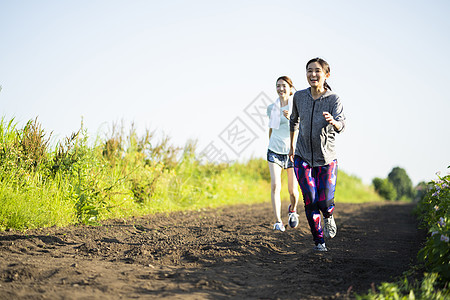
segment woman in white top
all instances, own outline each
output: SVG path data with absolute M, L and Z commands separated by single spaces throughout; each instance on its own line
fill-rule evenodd
M 289 220 L 288 223 L 293 228 L 297 227 L 298 223 L 298 215 L 296 211 L 299 196 L 298 185 L 295 176 L 292 162 L 289 158 L 290 144 L 290 132 L 289 121 L 292 109 L 293 82 L 288 76 L 282 76 L 277 79 L 276 84 L 276 89 L 279 97 L 274 103 L 269 105 L 267 109 L 267 114 L 270 118 L 269 123 L 269 143 L 267 157 L 271 178 L 271 199 L 276 221 L 273 230 L 286 231 L 281 218 L 281 200 L 280 196 L 281 188 L 281 178 L 282 170 L 286 168 L 288 180 L 288 188 L 291 203 L 288 209 Z

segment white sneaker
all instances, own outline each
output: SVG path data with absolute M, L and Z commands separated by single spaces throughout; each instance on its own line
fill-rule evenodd
M 290 227 L 292 228 L 296 228 L 298 226 L 299 222 L 298 216 L 300 216 L 297 213 L 293 212 L 288 214 L 289 218 L 289 220 L 288 222 Z
M 285 231 L 285 228 L 282 222 L 278 222 L 274 224 L 273 229 L 273 230 L 277 230 L 283 232 Z
M 314 247 L 313 249 L 317 251 L 324 252 L 328 251 L 327 250 L 325 243 L 321 244 L 319 244 Z
M 288 218 L 288 223 L 291 228 L 296 228 L 298 226 L 299 222 L 298 216 L 300 216 L 295 212 L 291 212 L 290 207 L 291 209 L 291 205 L 289 205 L 288 210 L 288 214 L 289 220 Z
M 324 218 L 324 236 L 328 238 L 332 238 L 336 235 L 337 231 L 337 227 L 333 216 L 328 217 L 330 218 Z

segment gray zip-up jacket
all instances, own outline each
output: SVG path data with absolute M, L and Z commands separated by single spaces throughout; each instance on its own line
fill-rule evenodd
M 335 134 L 343 131 L 345 127 L 345 117 L 343 111 L 343 107 L 337 94 L 328 90 L 319 98 L 314 101 L 309 88 L 295 92 L 293 100 L 293 107 L 290 119 L 290 131 L 294 132 L 298 130 L 298 135 L 295 154 L 299 156 L 312 167 L 322 166 L 330 164 L 336 158 L 335 145 Z M 340 123 L 340 130 L 338 131 L 324 119 L 323 112 L 329 112 L 336 121 Z

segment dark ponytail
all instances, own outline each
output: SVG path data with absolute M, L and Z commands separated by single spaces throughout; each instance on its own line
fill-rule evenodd
M 319 57 L 318 57 L 311 59 L 306 65 L 306 69 L 308 69 L 309 64 L 316 62 L 318 62 L 321 66 L 323 70 L 326 74 L 329 73 L 330 73 L 330 67 L 328 63 L 323 59 Z M 325 79 L 324 86 L 326 89 L 331 91 L 332 90 L 329 84 L 328 84 Z

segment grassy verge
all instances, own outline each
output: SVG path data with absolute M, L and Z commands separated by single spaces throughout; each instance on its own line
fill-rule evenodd
M 3 118 L 0 122 L 0 230 L 11 228 L 20 230 L 53 226 L 65 226 L 78 223 L 95 224 L 99 221 L 110 218 L 123 218 L 154 213 L 191 209 L 210 208 L 241 203 L 253 203 L 270 201 L 270 177 L 267 163 L 264 159 L 256 158 L 243 163 L 235 163 L 231 165 L 202 164 L 196 156 L 195 142 L 189 141 L 182 148 L 171 145 L 169 138 L 155 139 L 155 133 L 148 131 L 140 137 L 132 127 L 126 134 L 122 128 L 115 127 L 106 139 L 97 138 L 95 144 L 89 144 L 86 131 L 82 128 L 77 132 L 59 142 L 52 150 L 49 145 L 50 138 L 37 121 L 32 119 L 22 129 L 12 120 L 7 120 Z M 338 176 L 337 201 L 356 202 L 382 200 L 371 187 L 366 186 L 357 178 L 340 171 Z M 282 200 L 289 200 L 287 188 L 283 188 Z
M 414 267 L 406 273 L 396 282 L 390 283 L 386 282 L 375 288 L 375 287 L 366 295 L 358 295 L 357 299 L 371 300 L 392 299 L 415 299 L 438 300 L 450 299 L 450 289 L 449 285 L 450 279 L 450 226 L 449 222 L 450 210 L 450 174 L 435 181 L 428 182 L 428 190 L 424 197 L 419 201 L 416 209 L 416 213 L 421 223 L 421 227 L 428 231 L 429 235 L 424 246 L 418 253 L 418 258 L 420 265 Z
M 338 171 L 337 185 L 336 190 L 336 201 L 339 202 L 354 203 L 358 203 L 378 201 L 385 201 L 380 195 L 376 193 L 373 186 L 369 186 L 362 183 L 361 179 L 353 175 L 349 175 L 342 171 Z

